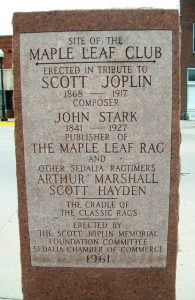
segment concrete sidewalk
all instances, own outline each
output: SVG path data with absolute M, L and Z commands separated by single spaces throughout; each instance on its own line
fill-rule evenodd
M 21 287 L 21 277 L 20 254 L 17 208 L 17 196 L 16 181 L 15 158 L 14 133 L 14 126 L 0 126 L 0 189 L 1 193 L 0 202 L 0 299 L 23 299 Z M 177 300 L 195 300 L 195 295 L 194 287 L 195 281 L 195 236 L 194 232 L 195 228 L 195 153 L 195 122 L 189 121 L 181 121 L 182 142 L 181 147 L 181 172 L 180 197 L 180 212 L 179 235 L 179 248 L 177 268 Z
M 14 126 L 0 126 L 0 192 L 1 190 L 0 199 L 0 299 L 23 299 L 21 288 L 21 277 L 20 254 L 18 222 L 17 209 L 17 194 L 16 177 L 15 156 L 14 133 Z

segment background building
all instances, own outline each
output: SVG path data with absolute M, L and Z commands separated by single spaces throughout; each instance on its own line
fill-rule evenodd
M 181 119 L 195 120 L 195 0 L 180 0 L 181 29 Z M 2 49 L 4 53 L 3 66 L 3 70 L 4 84 L 6 104 L 6 111 L 7 117 L 14 117 L 13 104 L 13 76 L 12 63 L 13 59 L 12 46 L 12 36 L 0 36 L 0 49 Z M 0 115 L 1 113 L 1 106 L 2 96 L 1 85 L 0 87 Z
M 13 83 L 13 71 L 12 67 L 13 61 L 12 42 L 12 36 L 0 36 L 0 49 L 2 49 L 4 53 L 3 64 L 3 72 L 4 92 L 4 96 L 6 107 L 6 114 L 9 118 L 14 116 L 13 105 L 13 88 L 14 90 Z M 0 114 L 1 114 L 2 94 L 2 88 L 0 84 Z
M 195 120 L 195 0 L 180 0 L 181 29 L 181 118 L 184 119 Z

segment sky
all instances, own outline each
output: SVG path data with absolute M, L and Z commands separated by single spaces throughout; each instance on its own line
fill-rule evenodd
M 0 9 L 0 35 L 12 35 L 12 17 L 14 12 L 19 12 L 42 11 L 59 10 L 82 9 L 105 9 L 118 8 L 125 9 L 147 7 L 158 8 L 175 9 L 179 9 L 179 0 L 69 0 L 71 1 L 65 0 L 3 0 Z

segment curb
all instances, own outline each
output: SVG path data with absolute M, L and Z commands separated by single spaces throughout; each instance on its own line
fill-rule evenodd
M 8 127 L 12 126 L 15 126 L 15 122 L 13 121 L 1 121 L 0 124 L 0 126 L 10 126 Z

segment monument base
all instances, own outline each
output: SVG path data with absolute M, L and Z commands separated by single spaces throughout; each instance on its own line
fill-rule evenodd
M 175 287 L 177 244 L 179 164 L 179 19 L 177 10 L 142 10 L 73 11 L 62 11 L 35 13 L 14 13 L 14 95 L 16 126 L 16 147 L 22 270 L 23 291 L 25 300 L 61 299 L 68 300 L 166 299 L 175 300 Z M 85 247 L 78 248 L 82 241 Z

